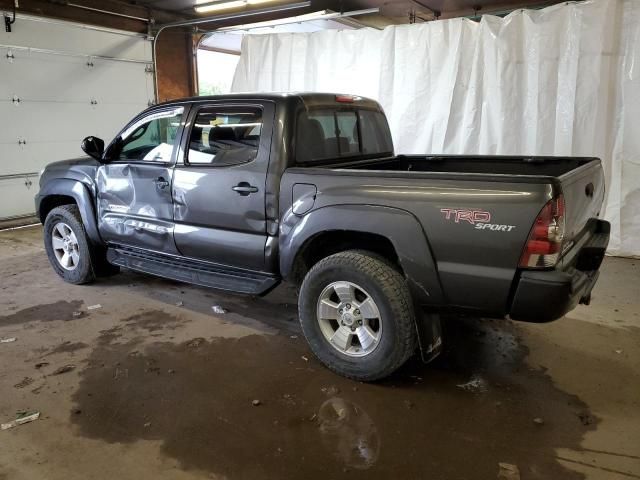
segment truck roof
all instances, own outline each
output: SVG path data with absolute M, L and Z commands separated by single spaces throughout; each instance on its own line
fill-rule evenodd
M 367 107 L 377 109 L 381 109 L 379 103 L 375 100 L 357 95 L 337 93 L 297 92 L 250 92 L 246 93 L 237 93 L 220 95 L 187 97 L 180 99 L 176 99 L 160 103 L 151 107 L 207 101 L 242 100 L 267 100 L 284 104 L 301 103 L 306 105 L 321 104 L 349 104 Z M 342 102 L 337 99 L 341 97 L 345 99 L 351 98 L 355 99 L 353 103 L 343 100 Z

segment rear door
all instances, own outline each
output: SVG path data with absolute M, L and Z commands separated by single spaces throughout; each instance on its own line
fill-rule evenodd
M 118 146 L 112 145 L 109 150 L 114 157 L 109 163 L 101 166 L 97 174 L 97 188 L 99 231 L 104 240 L 113 244 L 133 246 L 174 254 L 178 253 L 173 238 L 173 204 L 171 194 L 171 186 L 175 157 L 185 108 L 176 106 L 155 110 L 144 115 L 133 121 L 120 135 L 122 141 Z
M 177 247 L 184 256 L 226 265 L 253 270 L 265 270 L 265 247 L 267 239 L 265 208 L 265 187 L 273 124 L 274 106 L 271 102 L 257 103 L 241 103 L 194 104 L 187 124 L 182 154 L 175 169 L 173 187 L 175 231 L 174 236 Z

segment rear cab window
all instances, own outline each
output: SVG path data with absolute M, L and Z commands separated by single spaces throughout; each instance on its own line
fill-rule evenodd
M 295 141 L 295 154 L 297 163 L 313 163 L 325 160 L 368 158 L 393 154 L 393 146 L 389 129 L 384 113 L 378 110 L 354 107 L 339 107 L 323 106 L 302 111 L 298 114 Z

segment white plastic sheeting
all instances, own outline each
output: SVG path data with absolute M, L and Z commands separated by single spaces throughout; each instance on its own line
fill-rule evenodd
M 504 18 L 485 16 L 477 23 L 463 18 L 375 30 L 340 31 L 245 36 L 232 91 L 323 91 L 359 94 L 380 100 L 389 119 L 397 152 L 410 153 L 570 155 L 600 156 L 603 161 L 607 179 L 606 218 L 612 222 L 610 254 L 640 256 L 640 0 L 594 0 L 586 2 L 563 4 L 536 11 L 518 10 Z

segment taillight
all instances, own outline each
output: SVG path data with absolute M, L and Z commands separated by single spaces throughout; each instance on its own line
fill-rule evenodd
M 536 219 L 530 233 L 519 263 L 520 267 L 529 268 L 546 268 L 555 266 L 560 257 L 565 225 L 565 205 L 563 196 L 559 195 L 558 197 L 549 201 L 543 208 Z

